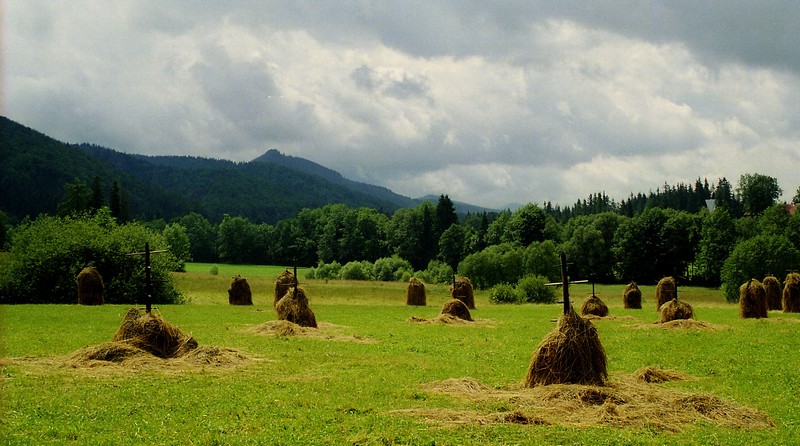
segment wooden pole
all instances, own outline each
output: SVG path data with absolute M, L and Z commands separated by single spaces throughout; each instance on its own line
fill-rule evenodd
M 151 303 L 152 299 L 151 282 L 151 276 L 150 255 L 149 242 L 146 242 L 145 247 L 145 264 L 146 292 L 146 313 L 151 313 Z
M 562 283 L 563 303 L 564 307 L 563 310 L 563 314 L 566 315 L 570 313 L 569 289 L 568 291 L 569 281 L 567 271 L 566 255 L 563 250 L 560 253 L 560 260 Z

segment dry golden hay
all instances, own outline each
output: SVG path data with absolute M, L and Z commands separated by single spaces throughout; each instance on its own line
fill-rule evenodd
M 662 323 L 680 320 L 691 319 L 693 316 L 693 309 L 691 305 L 684 301 L 676 299 L 673 299 L 662 305 L 660 309 L 660 317 L 659 322 Z
M 656 304 L 656 311 L 660 311 L 662 305 L 677 298 L 677 285 L 675 279 L 672 277 L 664 277 L 658 283 L 655 290 Z
M 505 389 L 494 389 L 471 378 L 452 379 L 424 385 L 423 391 L 449 396 L 467 402 L 472 406 L 488 408 L 503 407 L 496 412 L 486 408 L 484 412 L 470 409 L 410 409 L 391 411 L 398 414 L 422 417 L 426 422 L 446 425 L 533 424 L 583 428 L 587 427 L 648 429 L 678 433 L 684 426 L 698 422 L 731 428 L 746 429 L 773 428 L 775 424 L 766 413 L 722 399 L 712 395 L 688 393 L 655 384 L 650 384 L 635 374 L 626 375 L 603 386 L 568 384 L 556 384 L 531 388 L 510 387 Z M 665 380 L 695 379 L 677 372 L 652 369 L 645 376 L 661 377 Z
M 739 289 L 739 312 L 740 318 L 766 318 L 768 314 L 767 306 L 766 293 L 765 289 L 761 283 L 755 279 L 750 279 L 749 281 L 741 285 Z
M 253 332 L 265 334 L 273 334 L 279 336 L 294 336 L 303 334 L 307 329 L 293 322 L 286 320 L 272 320 L 258 325 L 252 328 Z
M 709 331 L 715 332 L 716 331 L 728 330 L 732 327 L 713 324 L 706 322 L 693 319 L 677 319 L 671 321 L 662 323 L 658 322 L 646 324 L 637 324 L 629 325 L 626 327 L 637 329 L 669 329 L 686 330 Z
M 793 272 L 788 274 L 784 282 L 784 286 L 782 296 L 782 305 L 784 313 L 795 313 L 800 312 L 800 273 Z
M 608 316 L 609 312 L 608 306 L 603 302 L 600 298 L 593 294 L 585 299 L 582 304 L 581 309 L 581 316 L 595 316 L 604 317 Z
M 475 309 L 474 294 L 473 287 L 468 277 L 461 276 L 456 279 L 451 289 L 451 297 L 462 301 L 466 305 L 468 309 L 473 310 Z
M 234 305 L 253 305 L 251 289 L 246 279 L 238 275 L 232 278 L 231 286 L 228 290 L 229 300 L 229 304 Z
M 606 355 L 594 325 L 572 311 L 560 317 L 554 330 L 547 334 L 538 346 L 532 358 L 525 382 L 525 387 L 531 387 L 554 384 L 582 384 L 603 385 L 607 378 Z
M 782 293 L 779 280 L 774 276 L 766 276 L 762 282 L 765 290 L 768 310 L 782 310 L 782 300 L 781 302 Z
M 463 301 L 456 299 L 451 299 L 444 304 L 441 310 L 441 315 L 448 315 L 464 320 L 469 321 L 473 321 L 468 307 Z
M 647 383 L 661 383 L 673 381 L 695 380 L 695 378 L 687 374 L 671 370 L 667 370 L 651 367 L 644 367 L 636 370 L 632 375 L 635 380 Z
M 84 364 L 89 364 L 94 361 L 102 361 L 116 363 L 122 363 L 133 358 L 153 357 L 150 353 L 126 342 L 113 341 L 93 346 L 89 346 L 79 350 L 68 357 L 68 361 L 73 367 Z
M 126 342 L 108 342 L 98 345 L 85 347 L 67 357 L 61 367 L 95 369 L 110 366 L 120 367 L 124 370 L 150 369 L 163 370 L 171 369 L 184 370 L 200 367 L 212 366 L 219 367 L 235 366 L 252 360 L 249 356 L 238 350 L 229 348 L 209 346 L 202 346 L 192 350 L 180 357 L 164 359 L 155 356 L 137 347 Z
M 414 276 L 409 281 L 406 290 L 406 305 L 415 306 L 426 306 L 426 289 L 424 283 Z
M 289 321 L 304 327 L 309 327 L 318 328 L 315 316 L 309 305 L 308 300 L 303 289 L 298 287 L 291 287 L 284 296 L 278 302 L 275 307 L 278 319 Z
M 629 309 L 642 309 L 642 294 L 636 282 L 630 282 L 624 290 L 623 295 L 623 300 L 624 308 Z
M 294 284 L 295 278 L 294 274 L 288 270 L 284 270 L 278 277 L 275 283 L 275 288 L 274 301 L 273 306 L 276 306 L 279 301 Z
M 210 346 L 202 346 L 191 351 L 178 360 L 198 365 L 225 366 L 238 364 L 244 362 L 250 361 L 252 358 L 248 355 L 238 350 L 224 347 Z
M 152 313 L 141 312 L 135 308 L 131 308 L 125 315 L 117 331 L 114 336 L 113 341 L 127 343 L 146 351 L 155 356 L 162 358 L 173 358 L 181 356 L 196 348 L 198 344 L 191 335 L 185 334 L 174 325 L 164 320 L 159 316 Z
M 83 305 L 102 305 L 104 302 L 104 285 L 103 280 L 98 270 L 94 267 L 86 267 L 79 272 L 76 280 L 77 284 L 78 304 Z

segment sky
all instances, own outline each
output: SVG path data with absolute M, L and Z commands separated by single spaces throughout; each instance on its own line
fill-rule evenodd
M 756 173 L 777 178 L 786 202 L 799 190 L 800 177 L 800 2 L 760 0 L 514 1 L 431 0 L 417 1 L 114 1 L 0 0 L 0 112 L 11 119 L 67 143 L 88 142 L 128 153 L 197 156 L 247 162 L 272 149 L 322 164 L 353 180 L 383 186 L 408 197 L 445 194 L 454 200 L 494 208 L 527 203 L 568 205 L 601 191 L 618 201 L 668 185 L 726 178 L 735 186 L 743 174 Z

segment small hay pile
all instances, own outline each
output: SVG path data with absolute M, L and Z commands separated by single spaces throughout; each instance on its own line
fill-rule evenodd
M 572 384 L 603 385 L 607 379 L 606 355 L 596 329 L 592 323 L 571 310 L 568 314 L 563 315 L 558 319 L 557 327 L 546 336 L 537 347 L 530 364 L 524 386 L 530 388 L 537 386 L 555 384 Z
M 426 306 L 426 289 L 424 283 L 415 277 L 412 277 L 409 281 L 406 290 L 406 305 L 413 306 Z
M 451 299 L 444 304 L 441 310 L 441 315 L 447 315 L 455 317 L 464 320 L 469 321 L 473 321 L 469 309 L 466 304 L 462 301 L 457 299 Z
M 663 383 L 672 381 L 693 380 L 696 379 L 689 375 L 679 372 L 671 370 L 667 370 L 651 367 L 644 367 L 635 371 L 632 376 L 635 380 L 646 383 Z
M 466 304 L 467 308 L 471 310 L 475 310 L 474 296 L 473 287 L 469 278 L 462 276 L 463 277 L 458 277 L 453 285 L 451 294 L 452 298 L 460 300 Z
M 661 311 L 662 306 L 666 303 L 671 301 L 677 298 L 677 285 L 675 279 L 672 277 L 665 277 L 658 282 L 655 293 L 656 301 L 656 311 Z
M 271 321 L 268 321 L 253 328 L 252 331 L 261 334 L 271 334 L 285 337 L 301 335 L 305 332 L 305 328 L 293 322 L 286 320 L 275 320 Z
M 792 273 L 788 274 L 784 282 L 784 287 L 782 295 L 782 305 L 784 313 L 796 313 L 800 312 L 800 273 Z
M 232 278 L 231 286 L 228 290 L 229 300 L 229 304 L 234 305 L 253 305 L 251 289 L 246 279 L 238 275 Z
M 623 303 L 625 309 L 642 309 L 642 294 L 636 282 L 630 282 L 624 290 L 623 295 Z
M 581 316 L 588 316 L 592 315 L 595 316 L 604 317 L 608 316 L 609 312 L 608 306 L 598 297 L 593 294 L 583 301 L 581 308 Z
M 309 327 L 316 328 L 318 327 L 314 312 L 310 309 L 307 297 L 303 289 L 298 287 L 290 287 L 286 293 L 278 302 L 275 307 L 278 319 L 288 321 L 304 327 Z
M 673 299 L 662 305 L 660 309 L 660 316 L 659 323 L 665 323 L 677 320 L 687 320 L 693 318 L 693 309 L 691 305 L 686 302 Z
M 274 301 L 273 306 L 276 306 L 280 300 L 294 284 L 295 280 L 294 274 L 288 270 L 284 270 L 278 277 L 275 283 L 275 288 Z
M 782 303 L 781 299 L 782 295 L 782 291 L 778 280 L 775 276 L 769 275 L 771 276 L 766 276 L 762 282 L 765 290 L 768 310 L 782 310 Z
M 78 305 L 102 305 L 104 302 L 104 285 L 103 280 L 98 270 L 94 267 L 86 267 L 81 270 L 78 275 L 76 281 L 77 285 Z
M 184 333 L 174 325 L 151 313 L 142 312 L 135 308 L 131 308 L 125 315 L 117 331 L 114 336 L 113 341 L 129 344 L 160 358 L 172 358 L 179 357 L 198 347 L 197 343 L 193 337 Z
M 116 363 L 121 363 L 131 359 L 153 358 L 151 354 L 127 342 L 107 342 L 99 345 L 85 347 L 71 355 L 68 359 L 68 363 L 76 365 L 89 364 L 94 361 L 100 361 Z
M 757 279 L 751 279 L 739 287 L 739 312 L 740 318 L 767 318 L 767 305 L 766 292 L 764 286 Z

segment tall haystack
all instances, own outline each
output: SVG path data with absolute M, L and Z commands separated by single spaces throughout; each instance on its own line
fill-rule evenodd
M 274 301 L 273 305 L 276 306 L 281 299 L 294 284 L 295 280 L 295 277 L 293 273 L 287 269 L 279 275 L 275 283 L 275 288 Z
M 275 309 L 279 320 L 283 320 L 291 322 L 304 327 L 309 327 L 316 328 L 318 327 L 314 312 L 310 309 L 307 297 L 304 290 L 298 287 L 291 287 L 279 301 L 275 306 Z
M 230 287 L 228 290 L 229 298 L 229 303 L 232 305 L 253 305 L 251 290 L 247 280 L 239 275 L 233 277 Z
M 462 301 L 466 305 L 468 309 L 473 310 L 475 309 L 474 296 L 473 287 L 469 278 L 462 276 L 456 279 L 453 285 L 452 290 L 451 297 Z
M 630 282 L 624 290 L 623 295 L 623 300 L 624 308 L 629 309 L 642 309 L 642 294 L 636 282 Z
M 563 315 L 559 318 L 556 328 L 545 336 L 535 351 L 529 367 L 524 386 L 530 388 L 541 385 L 561 384 L 603 385 L 608 378 L 605 352 L 600 340 L 596 329 L 591 322 L 583 318 L 570 309 L 569 313 Z
M 757 279 L 750 279 L 749 281 L 741 285 L 739 289 L 739 310 L 740 318 L 767 318 L 767 305 L 766 292 L 764 286 Z
M 409 281 L 406 290 L 406 305 L 415 306 L 426 306 L 426 289 L 424 283 L 415 277 L 412 277 Z
M 662 323 L 693 318 L 693 309 L 691 305 L 684 301 L 680 301 L 676 298 L 664 304 L 660 309 L 660 317 L 659 322 Z
M 581 315 L 584 316 L 594 315 L 595 316 L 604 317 L 608 315 L 609 311 L 608 307 L 600 298 L 593 294 L 583 301 L 581 308 Z
M 671 301 L 677 298 L 677 285 L 675 279 L 672 277 L 665 277 L 658 282 L 655 293 L 656 301 L 656 311 L 660 311 L 662 306 L 666 303 Z
M 98 270 L 94 267 L 86 267 L 81 270 L 78 275 L 76 281 L 77 285 L 78 301 L 78 305 L 102 305 L 104 302 L 104 285 L 103 280 Z
M 787 313 L 795 313 L 800 312 L 800 273 L 793 272 L 788 274 L 784 282 L 784 286 L 782 296 L 782 303 L 783 311 Z
M 471 315 L 467 306 L 463 301 L 456 299 L 451 299 L 444 304 L 441 310 L 441 315 L 450 315 L 455 317 L 461 319 L 468 321 L 473 321 Z
M 782 295 L 782 291 L 778 279 L 774 276 L 771 275 L 764 278 L 762 284 L 765 290 L 768 310 L 782 310 L 782 303 L 781 299 Z
M 113 341 L 127 343 L 161 358 L 173 358 L 181 356 L 199 346 L 192 336 L 184 333 L 176 326 L 164 320 L 159 316 L 152 313 L 142 312 L 135 308 L 131 308 L 125 315 L 117 331 L 114 336 Z

